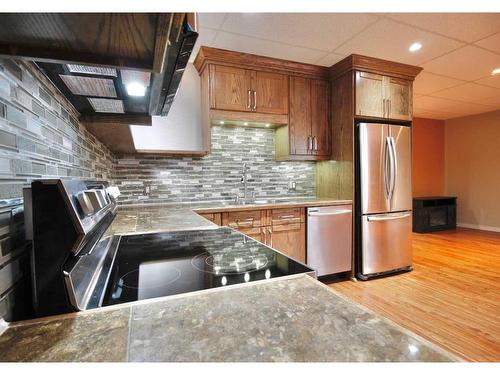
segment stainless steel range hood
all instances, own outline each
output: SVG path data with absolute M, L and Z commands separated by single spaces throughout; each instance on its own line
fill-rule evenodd
M 152 73 L 152 93 L 156 94 L 151 96 L 149 110 L 150 115 L 166 116 L 170 109 L 174 99 L 177 94 L 181 80 L 198 36 L 198 33 L 193 30 L 191 25 L 187 22 L 187 18 L 180 22 L 173 22 L 173 26 L 169 36 L 169 40 L 163 70 L 160 74 Z M 179 17 L 178 14 L 173 17 Z

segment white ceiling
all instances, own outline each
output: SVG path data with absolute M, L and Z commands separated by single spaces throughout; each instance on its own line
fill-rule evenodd
M 200 34 L 196 49 L 203 45 L 326 66 L 330 66 L 352 53 L 356 53 L 421 66 L 425 69 L 416 79 L 414 87 L 414 116 L 442 119 L 446 119 L 496 110 L 500 109 L 500 75 L 491 76 L 492 69 L 500 68 L 500 13 L 432 14 L 303 13 L 200 13 L 199 18 Z M 414 53 L 409 52 L 408 47 L 414 42 L 419 42 L 423 45 L 422 49 Z

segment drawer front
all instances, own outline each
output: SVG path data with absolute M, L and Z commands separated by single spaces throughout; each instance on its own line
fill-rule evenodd
M 304 208 L 281 208 L 279 209 L 273 209 L 271 213 L 271 225 L 283 225 L 304 222 Z
M 255 211 L 247 211 L 229 212 L 223 213 L 222 222 L 223 225 L 235 228 L 251 228 L 260 227 L 265 225 L 265 211 L 257 210 Z

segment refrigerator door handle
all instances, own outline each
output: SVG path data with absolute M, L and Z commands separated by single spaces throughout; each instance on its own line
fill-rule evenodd
M 386 137 L 386 141 L 384 151 L 384 169 L 383 167 L 384 175 L 384 184 L 386 196 L 389 201 L 391 200 L 392 168 L 392 153 L 391 148 L 390 137 Z
M 389 146 L 390 152 L 389 150 L 390 160 L 390 172 L 389 195 L 389 199 L 391 202 L 394 195 L 394 192 L 396 183 L 397 169 L 397 154 L 396 152 L 394 139 L 391 135 L 391 137 L 388 137 L 389 141 Z
M 403 213 L 405 214 L 397 215 L 381 215 L 367 216 L 367 221 L 371 222 L 380 221 L 384 221 L 395 220 L 404 218 L 408 217 L 412 215 L 412 213 Z
M 389 201 L 392 201 L 393 193 L 394 193 L 395 181 L 396 181 L 395 174 L 396 173 L 395 166 L 396 162 L 395 157 L 396 156 L 393 147 L 393 137 L 387 137 L 388 146 L 389 162 L 390 160 L 389 167 L 389 176 L 388 193 L 388 197 Z

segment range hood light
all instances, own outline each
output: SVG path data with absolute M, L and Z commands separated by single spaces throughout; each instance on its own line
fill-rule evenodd
M 500 68 L 497 68 L 493 70 L 491 74 L 494 75 L 496 75 L 500 74 Z
M 128 84 L 127 83 L 126 87 L 128 95 L 133 96 L 145 96 L 146 88 L 144 85 L 138 82 L 132 82 Z

